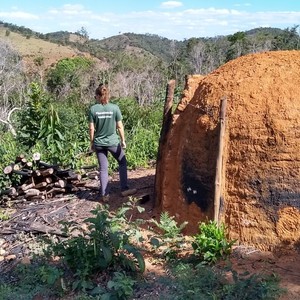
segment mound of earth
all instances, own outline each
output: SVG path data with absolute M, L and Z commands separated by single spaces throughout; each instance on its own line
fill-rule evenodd
M 160 173 L 160 180 L 156 183 L 157 203 L 162 210 L 166 210 L 176 217 L 179 222 L 188 221 L 187 233 L 197 233 L 199 222 L 215 218 L 216 214 L 228 227 L 231 238 L 237 239 L 239 243 L 257 247 L 263 250 L 275 251 L 282 248 L 300 249 L 300 145 L 299 141 L 300 133 L 300 51 L 275 51 L 244 56 L 229 62 L 205 77 L 201 76 L 188 76 L 183 97 L 172 117 L 172 123 L 167 134 L 166 142 L 163 146 Z M 223 121 L 224 135 L 221 135 L 222 123 L 220 119 L 221 103 L 226 100 L 227 104 Z M 221 156 L 221 170 L 216 163 Z M 220 197 L 214 197 L 219 187 Z M 222 180 L 216 181 L 218 171 Z M 220 210 L 216 204 L 216 200 L 220 205 Z

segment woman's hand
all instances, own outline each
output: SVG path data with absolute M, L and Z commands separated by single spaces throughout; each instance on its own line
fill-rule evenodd
M 124 149 L 126 149 L 126 142 L 124 141 L 121 142 L 121 147 Z
M 92 141 L 90 144 L 90 151 L 93 152 L 95 151 L 94 143 Z

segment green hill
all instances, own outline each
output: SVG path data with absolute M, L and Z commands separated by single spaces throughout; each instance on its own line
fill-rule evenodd
M 296 26 L 283 30 L 276 28 L 256 28 L 243 32 L 238 32 L 232 35 L 207 38 L 200 37 L 179 41 L 173 40 L 153 34 L 144 34 L 126 33 L 99 40 L 89 38 L 80 32 L 72 33 L 64 31 L 42 34 L 22 26 L 18 26 L 8 23 L 0 22 L 0 37 L 11 42 L 23 58 L 27 66 L 35 67 L 37 61 L 43 60 L 43 64 L 46 69 L 62 58 L 81 55 L 94 57 L 109 64 L 124 60 L 139 61 L 131 64 L 141 67 L 141 61 L 154 60 L 158 63 L 167 67 L 172 74 L 183 76 L 192 73 L 207 74 L 227 61 L 248 53 L 264 51 L 298 49 L 300 38 Z M 201 59 L 202 70 L 195 67 L 198 63 L 196 59 Z M 177 73 L 180 68 L 182 74 Z M 201 55 L 196 54 L 200 51 Z

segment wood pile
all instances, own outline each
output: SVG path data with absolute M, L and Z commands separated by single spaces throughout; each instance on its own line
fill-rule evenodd
M 41 160 L 41 155 L 38 153 L 34 153 L 31 161 L 27 161 L 24 155 L 19 155 L 14 162 L 4 168 L 3 173 L 11 178 L 16 175 L 21 176 L 19 185 L 8 188 L 4 190 L 0 191 L 0 195 L 2 199 L 11 200 L 27 200 L 31 201 L 36 200 L 42 200 L 51 198 L 58 194 L 69 193 L 73 193 L 86 188 L 87 179 L 98 179 L 98 171 L 92 171 L 87 173 L 81 174 L 75 172 L 71 169 L 62 169 L 57 165 L 52 165 Z

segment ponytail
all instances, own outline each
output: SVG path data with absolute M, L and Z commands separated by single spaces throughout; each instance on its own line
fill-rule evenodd
M 109 89 L 107 84 L 100 83 L 95 92 L 95 94 L 100 96 L 100 102 L 105 102 L 106 104 L 109 100 Z

